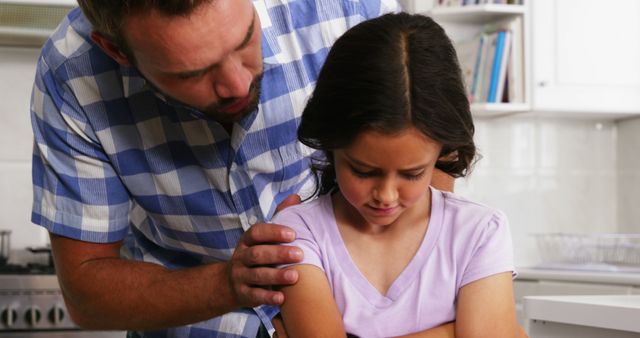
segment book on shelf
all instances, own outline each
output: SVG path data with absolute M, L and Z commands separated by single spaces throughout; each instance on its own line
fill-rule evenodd
M 475 92 L 475 88 L 477 85 L 478 72 L 476 70 L 480 63 L 482 56 L 484 39 L 484 35 L 479 35 L 474 38 L 456 44 L 456 50 L 463 78 L 467 91 L 468 97 L 471 103 L 474 100 L 473 96 Z
M 491 86 L 492 72 L 495 61 L 498 39 L 498 34 L 494 32 L 495 33 L 487 33 L 487 48 L 484 52 L 483 61 L 479 69 L 479 74 L 480 78 L 475 98 L 476 102 L 489 102 L 489 98 Z
M 504 90 L 508 93 L 507 100 L 504 102 L 520 103 L 524 102 L 525 91 L 524 84 L 524 77 L 525 73 L 524 66 L 524 49 L 523 26 L 522 17 L 518 17 L 512 18 L 494 23 L 485 27 L 488 32 L 495 31 L 505 31 L 510 33 L 508 37 L 508 44 L 510 49 L 507 55 L 506 64 L 506 75 L 503 81 L 505 86 Z M 499 93 L 497 93 L 499 98 Z
M 502 67 L 503 54 L 505 35 L 505 31 L 500 31 L 496 33 L 497 35 L 495 47 L 495 52 L 491 66 L 491 70 L 489 82 L 489 90 L 487 98 L 487 102 L 491 103 L 496 102 L 498 83 L 501 79 L 499 78 L 500 74 L 500 70 Z
M 510 63 L 511 49 L 511 39 L 512 33 L 509 31 L 498 31 L 500 41 L 498 42 L 499 51 L 496 51 L 496 61 L 494 65 L 497 69 L 491 75 L 496 77 L 491 79 L 492 89 L 496 89 L 491 92 L 488 102 L 498 103 L 499 102 L 509 102 L 508 99 L 503 101 L 503 94 L 505 90 L 507 80 L 507 74 L 508 64 Z
M 478 43 L 478 47 L 473 67 L 473 72 L 471 76 L 471 85 L 469 89 L 469 98 L 470 102 L 474 102 L 477 91 L 478 85 L 479 87 L 480 74 L 479 70 L 482 65 L 483 59 L 485 56 L 485 51 L 488 49 L 487 44 L 488 44 L 486 35 L 480 35 Z
M 517 17 L 507 22 L 508 28 L 511 32 L 511 54 L 507 70 L 508 96 L 508 102 L 519 103 L 523 103 L 525 100 L 525 90 L 524 79 L 525 75 L 524 62 L 524 50 L 523 27 L 523 22 L 521 17 Z
M 503 102 L 520 103 L 524 102 L 524 69 L 522 33 L 522 21 L 521 17 L 485 26 L 482 32 L 470 40 L 456 43 L 456 47 L 462 72 L 465 82 L 470 102 L 483 102 L 496 103 Z

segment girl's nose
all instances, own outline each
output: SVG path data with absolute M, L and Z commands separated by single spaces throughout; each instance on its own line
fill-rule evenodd
M 398 193 L 396 185 L 393 179 L 385 179 L 376 187 L 374 188 L 373 195 L 374 199 L 378 202 L 384 205 L 392 204 L 396 201 L 398 197 Z

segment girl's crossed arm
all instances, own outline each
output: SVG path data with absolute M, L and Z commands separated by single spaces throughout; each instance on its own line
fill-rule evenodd
M 510 272 L 493 275 L 468 284 L 460 290 L 458 299 L 456 321 L 423 331 L 403 336 L 403 338 L 422 338 L 485 337 L 498 338 L 527 337 L 524 331 L 517 324 L 515 316 L 512 281 Z M 300 278 L 297 284 L 282 289 L 285 295 L 285 302 L 282 308 L 284 327 L 278 330 L 278 338 L 287 337 L 346 337 L 346 335 L 339 310 L 333 299 L 329 284 L 322 270 L 312 265 L 300 265 L 294 267 L 299 273 Z
M 456 315 L 456 321 L 428 330 L 403 336 L 400 338 L 429 338 L 433 337 L 466 338 L 526 338 L 527 336 L 523 329 L 518 325 L 515 315 L 512 280 L 512 272 L 503 272 L 469 283 L 461 288 L 458 295 Z

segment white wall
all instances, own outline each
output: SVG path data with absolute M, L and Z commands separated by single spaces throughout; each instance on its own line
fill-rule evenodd
M 516 249 L 516 265 L 538 264 L 539 260 L 534 238 L 531 234 L 549 232 L 615 232 L 617 224 L 617 185 L 616 142 L 617 128 L 614 122 L 598 122 L 573 119 L 547 118 L 527 116 L 514 116 L 494 119 L 476 119 L 476 142 L 483 157 L 470 177 L 457 183 L 456 192 L 476 200 L 503 210 L 509 218 Z
M 29 246 L 40 246 L 45 244 L 47 238 L 46 233 L 36 226 L 30 223 L 30 216 L 32 199 L 31 180 L 31 168 L 32 136 L 29 109 L 30 96 L 35 70 L 35 64 L 39 54 L 39 50 L 22 48 L 3 48 L 0 51 L 0 126 L 0 157 L 0 229 L 8 229 L 12 231 L 11 239 L 13 248 L 23 248 Z
M 620 232 L 627 232 L 640 233 L 640 209 L 639 205 L 640 185 L 640 118 L 630 120 L 622 121 L 618 124 L 618 136 L 617 153 L 619 170 L 618 173 L 618 219 Z

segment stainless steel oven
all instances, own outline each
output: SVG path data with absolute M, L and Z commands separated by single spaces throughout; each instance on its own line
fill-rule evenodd
M 0 337 L 21 338 L 25 337 L 70 338 L 76 337 L 123 338 L 126 334 L 120 331 L 89 331 L 83 330 L 73 323 L 67 312 L 50 257 L 45 264 L 39 263 L 10 264 L 6 263 L 0 265 Z M 30 250 L 34 253 L 42 250 Z

